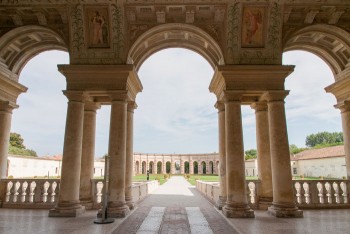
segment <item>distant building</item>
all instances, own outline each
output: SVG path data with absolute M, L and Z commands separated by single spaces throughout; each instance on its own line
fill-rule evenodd
M 346 176 L 346 168 L 344 146 L 340 144 L 339 146 L 327 147 L 328 148 L 312 149 L 303 151 L 297 154 L 291 156 L 292 176 L 298 176 L 303 175 L 307 177 L 319 177 L 321 176 L 329 178 L 341 178 Z

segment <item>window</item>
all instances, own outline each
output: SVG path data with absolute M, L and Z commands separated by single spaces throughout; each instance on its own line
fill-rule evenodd
M 293 174 L 297 174 L 297 168 L 293 168 Z

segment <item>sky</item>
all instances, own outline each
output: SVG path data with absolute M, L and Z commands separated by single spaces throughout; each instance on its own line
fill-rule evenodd
M 213 73 L 213 69 L 206 60 L 197 53 L 184 49 L 166 49 L 152 55 L 144 62 L 139 71 L 139 77 L 143 85 L 143 91 L 137 95 L 136 101 L 138 106 L 134 115 L 134 152 L 151 153 L 209 153 L 218 151 L 218 122 L 217 111 L 214 107 L 217 98 L 208 89 Z M 66 86 L 65 77 L 57 71 L 57 64 L 69 64 L 69 58 L 67 52 L 49 51 L 40 54 L 29 61 L 20 74 L 19 82 L 29 88 L 27 93 L 21 94 L 18 100 L 19 108 L 13 111 L 11 132 L 16 132 L 22 135 L 27 148 L 35 150 L 39 156 L 62 154 L 67 106 L 67 99 L 62 93 Z M 336 132 L 342 131 L 340 112 L 332 106 L 337 103 L 333 95 L 325 92 L 324 88 L 334 82 L 333 74 L 326 63 L 316 56 L 310 53 L 299 51 L 283 53 L 283 64 L 296 66 L 294 72 L 286 79 L 285 88 L 291 92 L 285 100 L 289 143 L 301 147 L 305 147 L 305 139 L 307 135 L 323 131 Z M 102 157 L 108 150 L 110 107 L 105 105 L 97 112 L 96 135 L 96 157 Z M 242 113 L 244 144 L 245 150 L 256 148 L 255 117 L 253 110 L 248 106 L 242 106 Z

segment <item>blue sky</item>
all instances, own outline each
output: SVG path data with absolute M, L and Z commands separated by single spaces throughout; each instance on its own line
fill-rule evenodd
M 147 59 L 140 69 L 139 76 L 144 88 L 143 92 L 138 94 L 136 101 L 139 107 L 135 110 L 134 137 L 134 151 L 146 153 L 206 153 L 218 151 L 218 142 L 217 111 L 214 107 L 216 100 L 215 95 L 209 92 L 208 87 L 213 74 L 212 67 L 199 55 L 186 49 L 169 49 L 158 52 Z M 51 51 L 40 54 L 29 61 L 20 76 L 20 82 L 29 88 L 27 93 L 20 95 L 18 103 L 21 107 L 13 112 L 12 127 L 11 131 L 19 133 L 23 136 L 26 147 L 36 150 L 39 156 L 58 154 L 62 153 L 64 135 L 67 101 L 62 92 L 65 88 L 65 78 L 57 70 L 57 64 L 69 64 L 68 54 L 64 52 Z M 341 131 L 341 125 L 340 112 L 332 106 L 337 102 L 333 95 L 325 93 L 324 88 L 334 82 L 333 76 L 328 66 L 319 58 L 312 54 L 298 51 L 284 53 L 283 64 L 296 65 L 295 72 L 286 79 L 286 89 L 291 90 L 289 95 L 286 99 L 286 110 L 289 140 L 290 144 L 295 144 L 301 147 L 305 145 L 305 136 L 322 131 Z M 110 110 L 108 106 L 103 106 L 97 113 L 96 146 L 96 157 L 100 157 L 108 151 L 109 115 Z M 248 106 L 242 106 L 245 151 L 256 147 L 255 130 L 255 118 L 253 110 Z

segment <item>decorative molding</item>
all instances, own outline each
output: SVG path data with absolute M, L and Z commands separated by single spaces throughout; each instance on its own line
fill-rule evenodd
M 235 5 L 229 7 L 228 14 L 228 28 L 227 32 L 228 36 L 227 43 L 227 51 L 228 51 L 226 60 L 227 64 L 231 64 L 238 63 L 239 61 L 238 51 L 239 47 L 239 34 L 240 30 L 239 29 L 240 19 L 241 5 L 237 2 L 233 4 Z

